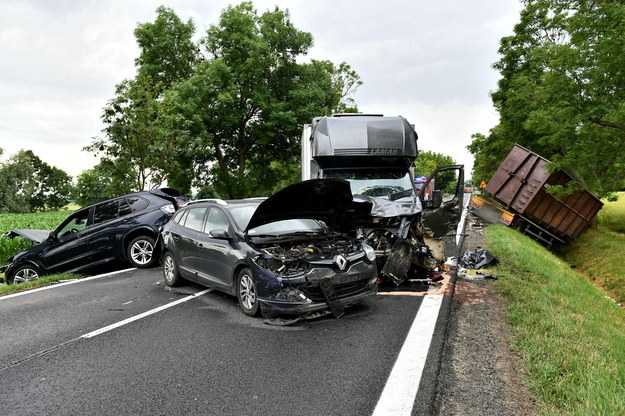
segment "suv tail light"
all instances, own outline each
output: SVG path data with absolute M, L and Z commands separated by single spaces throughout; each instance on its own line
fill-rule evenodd
M 160 208 L 161 211 L 166 214 L 173 214 L 175 211 L 176 210 L 173 204 L 169 204 L 161 207 Z

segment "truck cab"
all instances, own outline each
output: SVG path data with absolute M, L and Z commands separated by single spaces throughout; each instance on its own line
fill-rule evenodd
M 417 185 L 413 174 L 414 163 L 418 155 L 417 134 L 413 126 L 403 117 L 387 117 L 376 114 L 341 114 L 328 117 L 316 117 L 309 126 L 305 124 L 302 135 L 302 179 L 327 178 L 338 178 L 347 180 L 350 184 L 354 200 L 371 205 L 369 222 L 356 228 L 356 235 L 375 248 L 383 276 L 396 283 L 405 279 L 412 268 L 431 270 L 446 259 L 441 238 L 454 235 L 461 214 L 463 191 L 463 166 L 457 165 L 438 169 L 431 177 L 423 178 Z

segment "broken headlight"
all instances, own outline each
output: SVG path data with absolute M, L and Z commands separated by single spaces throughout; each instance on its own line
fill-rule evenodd
M 370 246 L 366 244 L 362 243 L 362 247 L 366 255 L 366 256 L 369 261 L 375 261 L 376 259 L 376 254 L 374 249 Z
M 268 255 L 260 255 L 254 258 L 254 262 L 260 267 L 273 273 L 278 276 L 289 276 L 304 273 L 307 269 L 307 264 L 297 259 L 288 259 L 275 257 Z

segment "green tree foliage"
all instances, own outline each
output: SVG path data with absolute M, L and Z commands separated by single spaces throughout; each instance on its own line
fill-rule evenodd
M 194 23 L 190 20 L 186 23 L 180 20 L 173 10 L 161 6 L 156 11 L 157 17 L 154 23 L 139 24 L 134 33 L 140 49 L 140 56 L 134 61 L 138 68 L 136 77 L 131 80 L 126 80 L 117 85 L 115 97 L 108 102 L 103 111 L 102 119 L 105 124 L 104 137 L 95 139 L 85 150 L 101 153 L 111 176 L 130 180 L 126 186 L 133 191 L 159 187 L 169 173 L 173 177 L 180 175 L 180 170 L 173 170 L 162 150 L 163 134 L 159 119 L 160 106 L 163 94 L 173 83 L 189 77 L 198 58 L 198 49 L 192 40 L 195 29 Z
M 429 176 L 435 169 L 456 164 L 452 157 L 431 151 L 419 151 L 419 153 L 416 161 L 415 172 L 415 176 Z
M 132 181 L 127 177 L 128 173 L 126 169 L 118 167 L 112 161 L 103 160 L 93 168 L 82 172 L 77 179 L 74 196 L 78 204 L 82 206 L 88 205 L 123 194 L 130 193 L 132 190 L 129 185 Z
M 133 188 L 138 189 L 164 180 L 184 193 L 189 193 L 192 184 L 209 193 L 226 197 L 269 194 L 280 180 L 297 180 L 296 170 L 299 163 L 299 138 L 302 125 L 317 116 L 357 110 L 351 94 L 361 83 L 357 73 L 346 63 L 336 65 L 328 61 L 297 62 L 313 44 L 312 35 L 293 27 L 288 13 L 277 8 L 259 15 L 249 1 L 223 10 L 218 24 L 211 25 L 197 45 L 191 41 L 194 30 L 193 21 L 183 23 L 170 8 L 158 8 L 156 22 L 140 24 L 135 33 L 141 52 L 137 62 L 137 77 L 119 84 L 115 97 L 104 109 L 105 137 L 94 141 L 86 150 L 104 153 L 106 160 L 131 169 L 134 176 Z
M 422 176 L 427 177 L 431 175 L 436 169 L 456 164 L 451 156 L 431 151 L 420 151 L 416 161 L 415 172 L 415 176 Z M 437 189 L 441 189 L 446 191 L 449 193 L 454 193 L 456 184 L 457 184 L 456 171 L 451 170 L 440 173 L 436 178 L 437 184 Z
M 493 101 L 500 114 L 500 122 L 486 135 L 475 134 L 469 149 L 475 156 L 473 178 L 477 181 L 488 180 L 516 142 L 553 161 L 551 169 L 563 169 L 591 190 L 602 196 L 621 188 L 625 177 L 625 153 L 621 151 L 625 143 L 625 28 L 625 6 L 621 1 L 565 0 L 525 0 L 520 22 L 515 26 L 514 35 L 502 39 L 499 51 L 501 58 L 494 66 L 502 75 L 497 89 L 492 95 Z
M 72 189 L 71 177 L 65 172 L 44 162 L 30 150 L 22 150 L 10 157 L 8 161 L 0 164 L 0 213 L 24 213 L 34 211 L 57 210 L 68 204 Z

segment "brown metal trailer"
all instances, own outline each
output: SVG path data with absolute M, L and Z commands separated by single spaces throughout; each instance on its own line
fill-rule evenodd
M 603 204 L 597 197 L 587 191 L 577 191 L 558 200 L 546 191 L 550 186 L 563 185 L 574 179 L 562 171 L 556 171 L 550 174 L 544 165 L 550 161 L 517 144 L 516 144 L 487 185 L 486 191 L 492 194 L 495 199 L 502 203 L 508 208 L 520 214 L 519 221 L 525 221 L 528 234 L 540 233 L 537 238 L 555 239 L 560 243 L 565 243 L 581 234 L 589 225 Z

